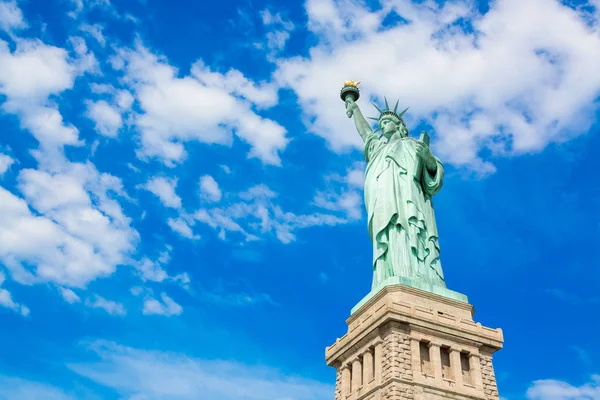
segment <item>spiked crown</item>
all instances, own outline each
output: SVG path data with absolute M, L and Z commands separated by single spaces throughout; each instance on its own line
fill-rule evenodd
M 403 123 L 402 117 L 408 109 L 408 107 L 398 114 L 397 111 L 399 101 L 397 101 L 395 106 L 393 110 L 391 110 L 388 104 L 387 98 L 384 97 L 385 103 L 385 110 L 381 110 L 374 102 L 373 104 L 374 106 L 380 114 L 379 117 L 367 117 L 370 119 L 380 122 L 383 117 L 387 116 L 391 116 L 396 118 Z M 376 130 L 380 130 L 380 126 Z

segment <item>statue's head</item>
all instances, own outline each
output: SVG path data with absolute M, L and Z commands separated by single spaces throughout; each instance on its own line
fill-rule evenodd
M 379 120 L 379 130 L 381 130 L 383 136 L 389 140 L 393 135 L 398 134 L 402 137 L 408 137 L 408 130 L 402 119 L 394 115 L 383 115 Z
M 384 112 L 374 104 L 376 108 L 380 113 L 379 118 L 370 118 L 378 121 L 378 126 L 377 130 L 381 130 L 382 136 L 387 138 L 388 140 L 397 133 L 402 137 L 408 136 L 408 131 L 402 117 L 408 109 L 407 108 L 399 114 L 397 113 L 398 101 L 392 111 L 390 109 L 386 98 L 385 100 L 386 108 Z

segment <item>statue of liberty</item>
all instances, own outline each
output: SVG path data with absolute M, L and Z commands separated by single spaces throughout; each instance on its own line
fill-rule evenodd
M 440 262 L 440 252 L 432 199 L 441 189 L 443 184 L 444 168 L 440 160 L 433 155 L 428 146 L 428 136 L 424 132 L 421 140 L 411 138 L 402 117 L 407 110 L 397 113 L 398 102 L 392 111 L 386 103 L 385 111 L 376 107 L 379 112 L 378 127 L 374 132 L 355 101 L 358 97 L 357 82 L 347 81 L 342 92 L 342 98 L 345 102 L 348 117 L 353 118 L 357 129 L 364 143 L 364 156 L 367 163 L 365 178 L 364 195 L 368 221 L 368 229 L 373 248 L 373 277 L 372 288 L 376 288 L 391 277 L 404 277 L 420 283 L 444 288 L 446 287 Z M 380 130 L 381 137 L 375 133 Z

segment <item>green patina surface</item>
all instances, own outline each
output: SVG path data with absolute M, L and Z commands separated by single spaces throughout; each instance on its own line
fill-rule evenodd
M 366 120 L 356 102 L 359 97 L 358 87 L 349 85 L 343 88 L 341 94 L 346 106 L 347 116 L 354 119 L 357 130 L 364 142 L 364 155 L 367 165 L 365 174 L 364 197 L 368 220 L 368 229 L 373 249 L 372 267 L 373 271 L 372 290 L 353 310 L 359 307 L 383 287 L 392 284 L 402 284 L 457 300 L 467 302 L 466 296 L 447 289 L 441 264 L 437 228 L 432 199 L 441 190 L 444 180 L 444 167 L 440 160 L 433 155 L 429 147 L 429 136 L 423 131 L 420 139 L 412 138 L 402 118 L 406 110 L 397 113 L 398 102 L 392 110 L 385 100 L 385 110 L 375 106 L 380 115 L 374 118 L 379 125 L 374 131 Z

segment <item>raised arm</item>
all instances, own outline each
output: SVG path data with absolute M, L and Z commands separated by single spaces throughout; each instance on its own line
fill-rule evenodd
M 354 117 L 354 120 L 357 130 L 364 142 L 366 142 L 367 138 L 374 133 L 369 124 L 364 117 L 358 106 L 351 98 L 346 101 L 346 111 L 349 118 Z

